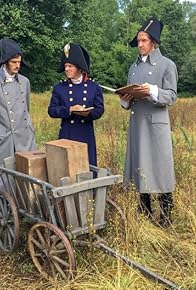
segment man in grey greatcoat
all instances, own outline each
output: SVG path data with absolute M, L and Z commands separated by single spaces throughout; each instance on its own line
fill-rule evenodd
M 30 151 L 36 149 L 34 130 L 32 124 L 29 113 L 30 85 L 29 80 L 24 76 L 18 73 L 21 66 L 21 64 L 26 65 L 25 61 L 24 61 L 22 52 L 18 44 L 11 39 L 1 39 L 0 42 L 0 109 L 0 165 L 2 166 L 4 157 L 14 156 L 16 151 Z
M 170 123 L 168 111 L 168 106 L 172 105 L 176 100 L 177 95 L 177 82 L 178 76 L 176 66 L 173 61 L 163 56 L 158 46 L 160 43 L 160 37 L 163 27 L 163 23 L 159 21 L 154 17 L 149 18 L 151 19 L 147 19 L 130 43 L 131 47 L 137 47 L 139 52 L 138 56 L 135 63 L 131 65 L 128 75 L 128 84 L 139 84 L 140 86 L 134 90 L 133 94 L 122 95 L 120 101 L 123 108 L 131 110 L 128 133 L 128 140 L 125 167 L 125 180 L 126 184 L 133 182 L 137 190 L 140 194 L 140 209 L 151 218 L 152 213 L 150 193 L 154 192 L 158 194 L 160 205 L 160 219 L 159 224 L 166 228 L 171 222 L 171 212 L 173 204 L 172 193 L 175 186 L 175 176 L 174 171 L 172 147 Z

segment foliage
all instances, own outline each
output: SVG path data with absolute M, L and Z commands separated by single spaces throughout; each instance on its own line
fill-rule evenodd
M 194 94 L 196 91 L 196 81 L 195 83 L 196 77 L 196 50 L 194 51 L 193 49 L 187 58 L 186 62 L 182 65 L 182 69 L 181 74 L 183 78 L 183 89 L 186 91 L 188 91 Z M 182 88 L 182 83 L 181 86 Z
M 30 65 L 30 69 L 23 69 L 23 73 L 29 77 L 34 91 L 44 91 L 51 88 L 61 77 L 56 72 L 56 70 L 63 46 L 70 41 L 76 42 L 86 47 L 90 54 L 91 58 L 91 76 L 101 83 L 112 86 L 126 85 L 127 75 L 130 64 L 134 62 L 137 53 L 137 49 L 130 49 L 129 42 L 135 35 L 140 26 L 147 17 L 155 15 L 164 22 L 164 29 L 162 35 L 162 40 L 161 49 L 164 55 L 168 56 L 177 64 L 179 75 L 179 91 L 186 91 L 195 92 L 195 28 L 196 18 L 195 13 L 188 2 L 182 3 L 177 0 L 164 0 L 159 3 L 155 0 L 108 0 L 106 3 L 105 0 L 61 0 L 57 1 L 41 0 L 0 0 L 0 37 L 9 37 L 15 39 L 21 46 L 24 52 L 25 58 Z
M 192 12 L 189 20 L 190 30 L 190 40 L 191 50 L 189 54 L 187 55 L 186 53 L 186 58 L 184 62 L 182 63 L 181 76 L 180 88 L 182 88 L 182 90 L 187 91 L 193 94 L 195 94 L 196 90 L 196 81 L 195 83 L 196 75 L 196 31 L 196 12 Z
M 56 58 L 57 52 L 60 48 L 61 38 L 63 34 L 63 27 L 66 17 L 66 11 L 71 9 L 70 1 L 66 0 L 54 1 L 45 0 L 47 1 L 38 0 L 40 1 L 29 1 L 25 0 L 19 1 L 18 0 L 10 1 L 4 0 L 6 1 L 0 1 L 1 8 L 0 19 L 0 36 L 5 37 L 12 38 L 20 44 L 29 65 L 31 69 L 25 69 L 24 72 L 30 78 L 33 90 L 40 91 L 44 91 L 51 86 L 55 78 Z

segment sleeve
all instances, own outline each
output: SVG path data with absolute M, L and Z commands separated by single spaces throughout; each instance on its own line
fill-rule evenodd
M 122 107 L 122 108 L 127 109 L 129 109 L 130 105 L 129 107 L 129 101 L 125 101 L 120 99 L 120 103 Z
M 150 90 L 150 94 L 149 92 L 151 100 L 156 103 L 158 99 L 158 86 L 156 85 L 149 84 Z
M 69 107 L 64 104 L 62 106 L 61 97 L 61 96 L 56 87 L 56 86 L 53 88 L 52 95 L 48 109 L 48 113 L 50 117 L 54 118 L 58 118 L 69 119 L 70 117 L 70 112 Z
M 94 109 L 92 110 L 86 118 L 87 121 L 92 121 L 98 119 L 103 115 L 104 111 L 104 104 L 103 95 L 101 87 L 97 84 L 96 83 L 96 87 L 95 94 L 93 104 Z
M 162 84 L 162 88 L 159 87 L 158 90 L 158 97 L 156 103 L 154 104 L 159 106 L 167 105 L 171 105 L 176 101 L 177 95 L 177 87 L 178 75 L 176 65 L 172 62 L 170 62 L 167 68 L 163 77 Z

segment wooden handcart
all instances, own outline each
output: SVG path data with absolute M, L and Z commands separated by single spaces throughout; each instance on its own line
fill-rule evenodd
M 105 213 L 107 200 L 107 190 L 110 185 L 114 185 L 122 182 L 123 178 L 121 175 L 113 175 L 109 174 L 107 169 L 90 166 L 90 171 L 86 173 L 78 174 L 76 183 L 71 184 L 68 177 L 61 178 L 61 187 L 56 187 L 46 182 L 16 171 L 13 166 L 13 160 L 11 157 L 6 167 L 0 167 L 0 182 L 1 186 L 0 199 L 0 249 L 3 254 L 10 253 L 18 246 L 19 240 L 19 216 L 22 216 L 31 221 L 33 224 L 28 234 L 28 248 L 34 264 L 41 275 L 48 279 L 59 277 L 65 279 L 72 278 L 76 272 L 76 260 L 71 242 L 74 240 L 74 246 L 87 247 L 92 246 L 120 259 L 130 266 L 139 270 L 143 274 L 156 282 L 164 284 L 166 288 L 179 289 L 176 285 L 169 281 L 148 270 L 141 265 L 121 255 L 109 247 L 97 236 L 97 231 L 106 227 Z M 90 234 L 92 236 L 91 243 L 85 237 Z M 93 179 L 93 174 L 97 176 Z

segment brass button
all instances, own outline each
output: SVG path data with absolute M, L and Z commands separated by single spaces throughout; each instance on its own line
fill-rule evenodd
M 70 123 L 73 124 L 74 124 L 74 120 L 71 120 Z
M 84 86 L 87 87 L 88 86 L 85 82 Z
M 86 122 L 82 119 L 81 122 L 82 123 Z
M 152 74 L 151 70 L 148 74 L 151 75 L 152 75 Z
M 73 83 L 72 85 L 70 82 L 69 87 L 73 87 Z
M 85 97 L 83 97 L 83 101 L 86 101 L 88 99 Z
M 70 89 L 69 94 L 72 94 L 72 91 Z
M 87 90 L 84 90 L 83 93 L 86 94 L 87 94 Z
M 69 101 L 72 102 L 73 100 L 73 98 L 69 98 Z

